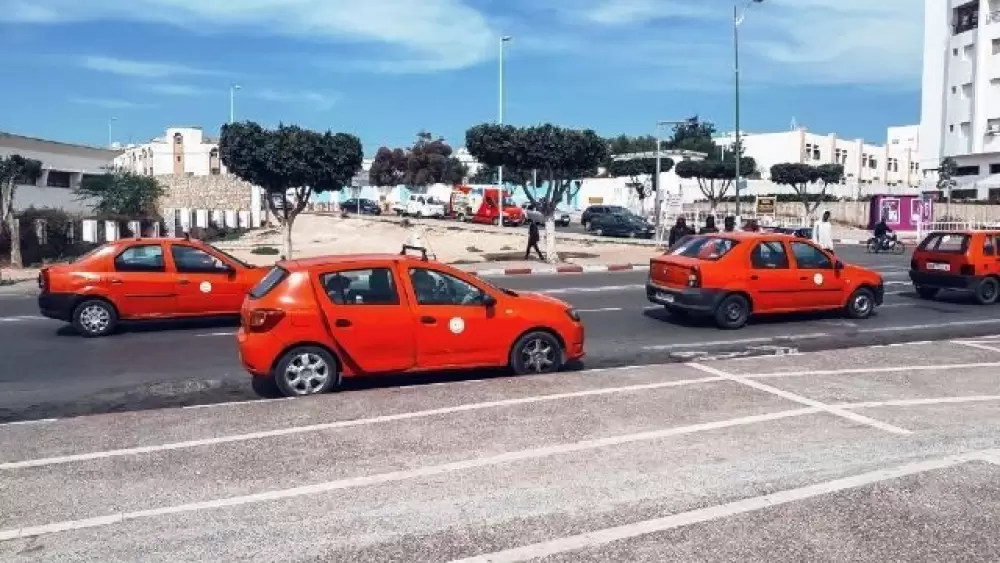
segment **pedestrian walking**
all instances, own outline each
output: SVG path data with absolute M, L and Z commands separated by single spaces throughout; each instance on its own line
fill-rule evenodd
M 705 220 L 705 225 L 700 229 L 699 234 L 711 234 L 718 233 L 719 231 L 715 224 L 715 216 L 709 215 Z
M 817 245 L 831 253 L 834 253 L 834 245 L 832 237 L 832 224 L 830 221 L 831 215 L 831 211 L 825 211 L 822 217 L 822 220 L 814 225 L 813 234 L 813 240 Z
M 724 232 L 729 233 L 735 232 L 736 228 L 736 221 L 735 216 L 729 215 L 724 218 Z
M 538 243 L 540 239 L 540 235 L 537 222 L 529 219 L 529 226 L 528 241 L 525 253 L 525 260 L 529 259 L 531 251 L 534 250 L 537 254 L 540 260 L 544 261 L 544 257 L 539 248 Z
M 672 247 L 680 240 L 687 236 L 694 234 L 694 231 L 687 226 L 685 217 L 682 216 L 678 217 L 674 226 L 670 230 L 668 238 L 668 245 Z

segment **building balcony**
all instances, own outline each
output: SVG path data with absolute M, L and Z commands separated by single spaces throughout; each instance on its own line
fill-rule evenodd
M 987 13 L 986 23 L 989 24 L 1000 23 L 1000 10 L 995 10 Z

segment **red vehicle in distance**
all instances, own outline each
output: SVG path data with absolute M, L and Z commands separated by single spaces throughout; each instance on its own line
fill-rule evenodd
M 502 220 L 503 225 L 519 226 L 525 223 L 526 217 L 523 209 L 516 205 L 509 195 L 504 192 L 502 214 L 497 204 L 501 190 L 497 188 L 484 188 L 482 196 L 471 196 L 470 201 L 475 212 L 471 219 L 473 223 L 500 225 Z

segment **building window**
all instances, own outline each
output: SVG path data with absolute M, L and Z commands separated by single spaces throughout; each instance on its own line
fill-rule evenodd
M 175 145 L 179 145 L 183 144 L 183 136 L 179 133 L 175 133 L 173 139 L 174 139 L 174 143 Z
M 961 93 L 963 99 L 971 99 L 973 96 L 973 83 L 967 83 L 962 85 L 962 95 Z
M 216 176 L 220 175 L 221 173 L 221 169 L 217 167 L 214 167 L 210 169 L 210 174 Z
M 71 184 L 71 175 L 69 172 L 50 170 L 47 176 L 46 186 L 50 187 L 69 188 Z
M 994 56 L 1000 54 L 1000 38 L 994 38 L 991 42 L 991 51 Z
M 954 125 L 952 124 L 950 125 L 949 126 L 949 132 L 954 132 Z
M 182 157 L 178 155 L 176 158 L 176 162 L 180 163 L 182 161 Z
M 977 165 L 970 165 L 966 166 L 960 166 L 956 168 L 955 176 L 976 176 L 980 174 L 980 167 Z
M 878 165 L 877 163 L 878 161 L 874 157 L 870 157 L 869 162 L 869 167 L 872 169 L 876 169 Z
M 956 94 L 957 92 L 957 88 L 956 86 L 952 86 L 951 88 L 951 92 L 952 94 Z
M 975 58 L 975 45 L 966 45 L 963 49 L 963 59 L 970 61 Z
M 958 56 L 958 50 L 957 48 L 953 48 L 952 51 L 953 56 Z
M 1000 163 L 991 163 L 990 166 L 990 174 L 1000 174 Z
M 978 26 L 979 7 L 978 2 L 971 2 L 954 9 L 952 18 L 953 26 L 953 34 L 957 35 L 977 28 Z
M 815 144 L 807 143 L 805 146 L 805 153 L 804 155 L 806 160 L 821 160 L 821 155 L 819 146 Z

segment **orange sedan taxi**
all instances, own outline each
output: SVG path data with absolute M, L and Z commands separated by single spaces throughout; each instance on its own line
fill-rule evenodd
M 254 387 L 260 394 L 310 395 L 338 388 L 343 378 L 381 374 L 500 367 L 508 366 L 517 374 L 553 372 L 584 355 L 584 328 L 577 313 L 567 303 L 541 294 L 524 293 L 498 288 L 471 274 L 431 260 L 406 254 L 406 247 L 402 254 L 340 255 L 279 262 L 248 295 L 243 305 L 238 339 L 241 361 L 251 375 Z
M 765 314 L 841 310 L 849 317 L 859 319 L 870 317 L 884 298 L 884 282 L 879 274 L 861 267 L 846 264 L 808 240 L 788 235 L 765 233 L 721 233 L 686 237 L 662 256 L 651 258 L 649 276 L 646 286 L 648 301 L 664 306 L 673 313 L 711 317 L 719 328 L 734 329 L 743 327 L 752 315 Z
M 119 240 L 102 246 L 68 264 L 50 266 L 42 269 L 38 278 L 40 291 L 38 303 L 41 314 L 49 318 L 69 322 L 84 337 L 101 337 L 113 333 L 120 321 L 238 315 L 245 295 L 265 274 L 267 270 L 247 264 L 210 245 L 193 239 L 137 238 Z

